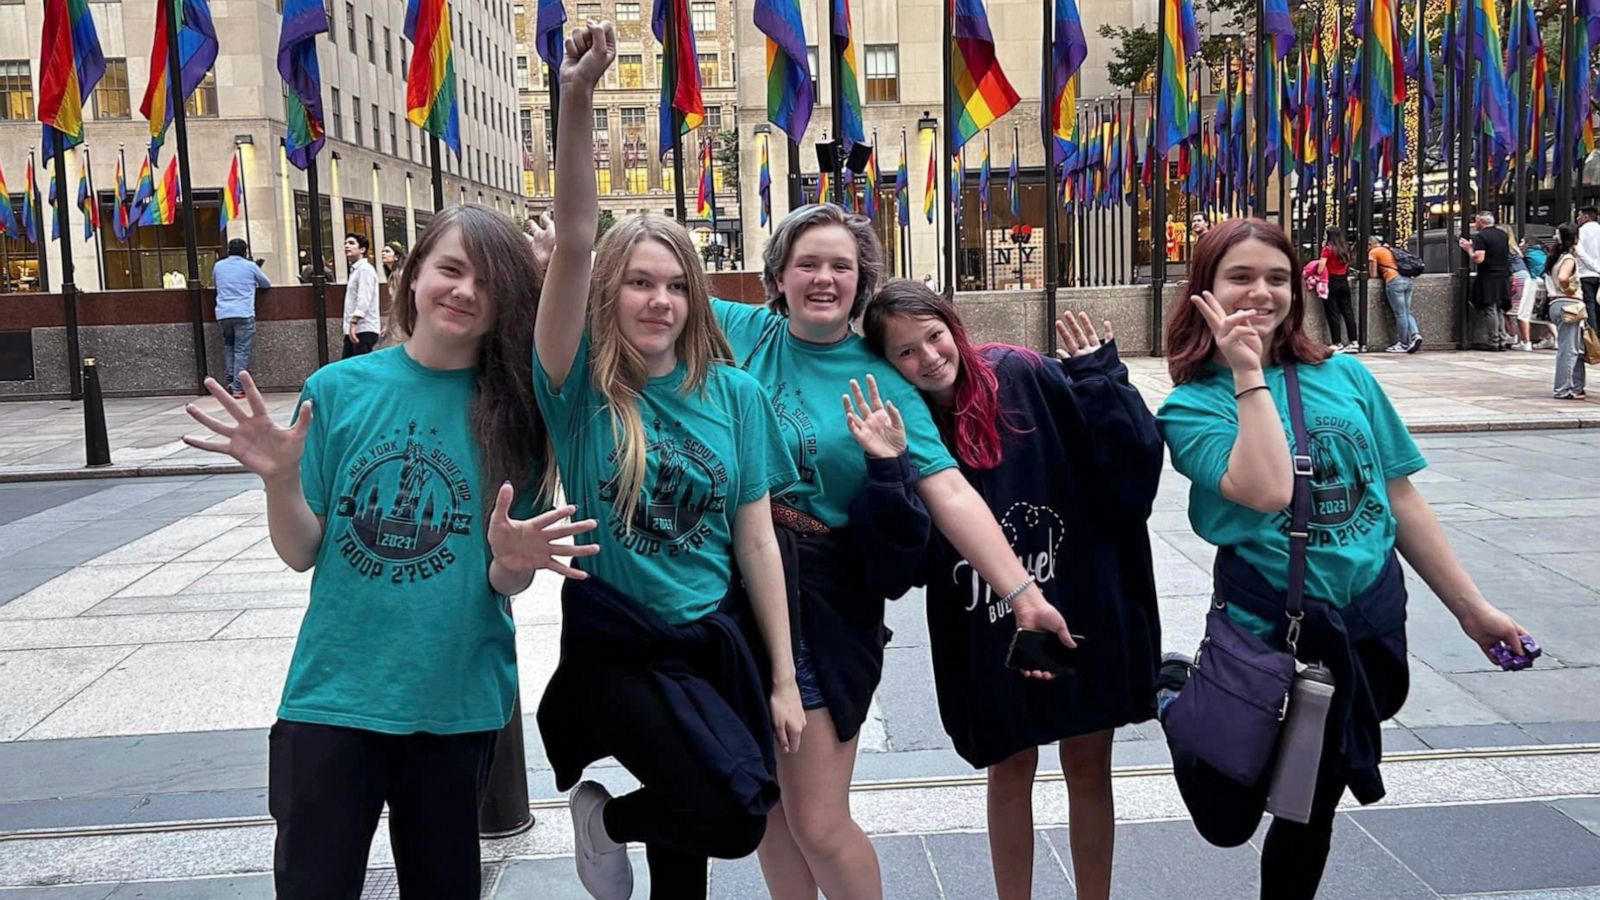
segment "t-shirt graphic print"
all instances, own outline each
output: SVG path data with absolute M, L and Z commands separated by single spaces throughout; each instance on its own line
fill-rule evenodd
M 472 481 L 446 448 L 439 446 L 437 427 L 423 431 L 414 419 L 384 435 L 351 461 L 348 476 L 349 492 L 339 496 L 330 531 L 345 562 L 366 578 L 398 584 L 433 578 L 458 561 L 450 546 L 452 535 L 470 535 L 476 506 Z

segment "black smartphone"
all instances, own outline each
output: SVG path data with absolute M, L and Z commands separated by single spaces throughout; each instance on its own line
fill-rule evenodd
M 1076 670 L 1079 650 L 1064 645 L 1055 634 L 1037 630 L 1017 630 L 1014 635 L 1006 661 L 1007 667 L 1016 670 L 1035 670 L 1056 673 Z M 1081 647 L 1086 639 L 1082 636 L 1074 634 L 1073 639 Z

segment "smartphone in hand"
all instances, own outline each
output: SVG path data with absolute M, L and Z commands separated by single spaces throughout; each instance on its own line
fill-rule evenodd
M 1086 640 L 1083 636 L 1073 634 L 1073 639 L 1079 646 L 1078 650 L 1063 644 L 1055 634 L 1042 631 L 1020 629 L 1015 632 L 1006 661 L 1006 667 L 1021 671 L 1034 670 L 1055 673 L 1075 671 L 1080 651 Z

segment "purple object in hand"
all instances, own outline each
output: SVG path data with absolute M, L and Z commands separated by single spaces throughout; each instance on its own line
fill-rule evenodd
M 1515 671 L 1530 668 L 1534 660 L 1542 656 L 1542 650 L 1534 639 L 1528 635 L 1521 635 L 1522 653 L 1514 653 L 1502 642 L 1491 648 L 1489 652 L 1494 662 L 1506 671 Z

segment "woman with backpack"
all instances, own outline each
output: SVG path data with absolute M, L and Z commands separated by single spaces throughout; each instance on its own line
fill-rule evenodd
M 1410 309 L 1414 285 L 1413 277 L 1402 272 L 1397 252 L 1384 244 L 1378 235 L 1369 236 L 1369 251 L 1368 258 L 1384 281 L 1384 292 L 1395 318 L 1396 342 L 1385 350 L 1390 353 L 1414 353 L 1421 349 L 1423 342 L 1417 323 Z M 1398 254 L 1411 255 L 1402 250 Z

